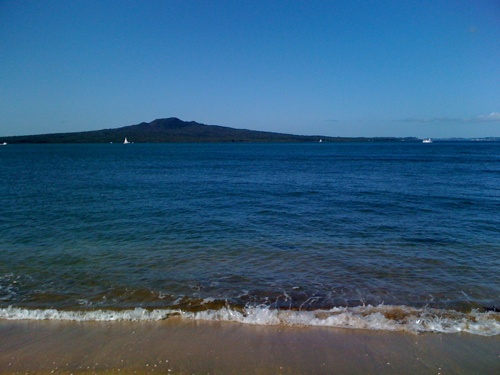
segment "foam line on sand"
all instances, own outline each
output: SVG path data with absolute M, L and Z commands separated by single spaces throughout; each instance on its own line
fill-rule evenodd
M 445 374 L 496 373 L 500 367 L 500 336 L 488 337 L 466 334 L 415 334 L 399 332 L 374 331 L 316 327 L 259 326 L 225 322 L 188 321 L 172 318 L 164 321 L 130 322 L 15 321 L 0 320 L 0 373 L 34 373 L 39 374 L 62 373 L 117 373 L 226 374 L 357 374 L 361 373 L 380 374 Z

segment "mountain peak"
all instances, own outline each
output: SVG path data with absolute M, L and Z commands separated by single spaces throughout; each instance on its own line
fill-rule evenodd
M 354 141 L 416 141 L 416 139 L 378 138 L 335 138 L 319 136 L 306 136 L 239 129 L 215 125 L 207 125 L 193 121 L 187 122 L 175 117 L 156 119 L 148 123 L 144 122 L 119 128 L 88 131 L 84 132 L 48 134 L 25 136 L 6 137 L 0 138 L 0 142 L 13 143 L 122 143 L 125 138 L 134 143 L 188 142 L 317 142 L 321 139 L 327 141 L 339 142 Z
M 189 122 L 183 121 L 178 118 L 174 117 L 169 117 L 171 118 L 166 118 L 156 119 L 145 125 L 148 127 L 148 128 L 158 130 L 179 129 L 198 124 L 194 122 Z

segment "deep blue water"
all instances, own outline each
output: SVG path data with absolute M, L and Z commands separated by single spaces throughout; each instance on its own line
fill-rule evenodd
M 314 310 L 344 307 L 391 305 L 461 311 L 500 305 L 500 143 L 436 143 L 427 145 L 418 143 L 300 144 L 188 144 L 10 145 L 0 148 L 0 308 L 79 310 L 97 309 L 172 308 L 184 311 L 262 306 L 282 310 Z

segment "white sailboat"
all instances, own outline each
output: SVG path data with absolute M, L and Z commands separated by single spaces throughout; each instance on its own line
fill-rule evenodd
M 125 136 L 125 139 L 123 143 L 124 144 L 129 144 L 130 143 Z

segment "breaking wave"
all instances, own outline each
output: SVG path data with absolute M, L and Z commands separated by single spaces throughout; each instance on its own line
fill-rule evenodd
M 88 310 L 70 311 L 51 309 L 30 309 L 11 307 L 0 309 L 0 319 L 15 320 L 49 320 L 86 321 L 156 321 L 176 317 L 193 320 L 237 322 L 247 324 L 261 325 L 312 326 L 391 331 L 401 331 L 415 333 L 433 332 L 440 333 L 455 333 L 464 332 L 476 335 L 493 336 L 500 334 L 500 314 L 494 311 L 482 312 L 475 310 L 467 313 L 454 311 L 428 308 L 413 308 L 405 306 L 380 305 L 377 306 L 337 307 L 327 310 L 303 311 L 272 309 L 264 306 L 240 308 L 236 309 L 229 306 L 220 308 L 194 312 L 177 309 L 158 309 L 150 310 L 139 308 L 118 311 L 108 310 Z

